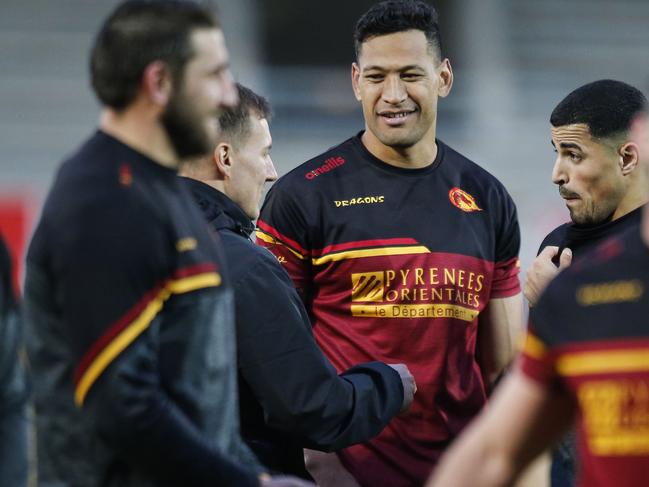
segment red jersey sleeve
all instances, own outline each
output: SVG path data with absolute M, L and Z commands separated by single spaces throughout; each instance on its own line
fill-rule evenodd
M 521 291 L 519 279 L 520 263 L 518 256 L 520 248 L 520 233 L 516 209 L 513 201 L 507 192 L 502 187 L 503 195 L 502 194 L 501 212 L 499 220 L 500 226 L 496 235 L 496 242 L 494 275 L 491 292 L 491 298 L 503 298 L 512 296 L 517 294 Z
M 304 301 L 306 302 L 311 284 L 311 251 L 308 236 L 307 220 L 299 204 L 286 192 L 275 185 L 270 190 L 262 207 L 260 216 L 257 221 L 256 238 L 257 243 L 272 252 L 289 274 Z
M 528 377 L 542 385 L 549 386 L 556 380 L 554 355 L 547 346 L 534 332 L 530 327 L 527 333 L 522 352 L 519 357 L 518 364 L 519 369 Z

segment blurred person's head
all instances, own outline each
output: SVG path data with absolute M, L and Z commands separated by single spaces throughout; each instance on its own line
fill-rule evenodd
M 265 184 L 278 178 L 270 155 L 272 140 L 269 127 L 269 120 L 271 116 L 271 109 L 267 100 L 244 86 L 237 84 L 239 103 L 234 107 L 224 110 L 218 120 L 220 131 L 217 144 L 212 153 L 211 157 L 185 164 L 181 170 L 181 175 L 202 181 L 221 191 L 239 206 L 252 220 L 258 217 Z
M 352 80 L 355 96 L 361 103 L 366 125 L 366 131 L 371 143 L 400 150 L 409 148 L 421 142 L 434 143 L 436 127 L 437 105 L 438 98 L 447 96 L 452 86 L 453 76 L 449 60 L 442 57 L 437 13 L 430 5 L 418 0 L 390 0 L 374 5 L 357 22 L 354 35 L 357 60 L 352 66 Z
M 215 15 L 205 7 L 188 0 L 132 0 L 121 3 L 105 22 L 97 36 L 91 53 L 90 66 L 92 86 L 102 104 L 118 113 L 123 113 L 139 103 L 157 108 L 157 121 L 162 124 L 178 157 L 183 158 L 209 153 L 213 146 L 218 129 L 214 121 L 223 108 L 236 103 L 236 94 L 229 69 L 228 55 L 222 31 Z
M 647 176 L 639 166 L 641 152 L 638 145 L 630 136 L 631 123 L 647 102 L 645 96 L 637 89 L 625 83 L 612 80 L 600 80 L 580 87 L 569 94 L 556 106 L 550 117 L 552 140 L 557 156 L 552 173 L 552 181 L 559 186 L 560 195 L 565 199 L 572 221 L 579 225 L 594 225 L 619 218 L 647 201 L 649 190 L 646 186 Z

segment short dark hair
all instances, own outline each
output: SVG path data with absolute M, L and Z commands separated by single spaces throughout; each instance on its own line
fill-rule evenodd
M 223 111 L 219 118 L 219 124 L 222 135 L 221 139 L 226 138 L 230 143 L 237 144 L 243 143 L 248 136 L 250 131 L 250 119 L 251 113 L 262 119 L 270 119 L 272 113 L 270 105 L 267 99 L 262 96 L 257 94 L 250 89 L 236 82 L 236 86 L 239 97 L 239 102 L 235 107 L 229 108 Z
M 372 6 L 357 22 L 354 32 L 354 40 L 356 56 L 358 58 L 363 42 L 373 37 L 411 30 L 419 30 L 424 33 L 429 44 L 442 60 L 442 48 L 441 37 L 438 24 L 438 14 L 432 6 L 420 0 L 387 0 Z
M 551 114 L 550 121 L 553 127 L 557 127 L 575 124 L 586 124 L 589 128 L 591 136 L 598 138 L 605 138 L 617 135 L 628 131 L 636 114 L 647 107 L 647 99 L 638 89 L 619 81 L 606 79 L 596 81 L 582 86 L 573 91 L 558 104 Z
M 191 39 L 192 32 L 196 29 L 220 28 L 217 17 L 208 7 L 191 0 L 130 0 L 124 2 L 117 7 L 104 23 L 97 36 L 91 52 L 90 67 L 92 86 L 98 98 L 104 105 L 119 110 L 128 106 L 134 99 L 141 82 L 142 75 L 147 65 L 156 60 L 164 61 L 169 67 L 174 80 L 182 81 L 182 74 L 186 63 L 194 54 Z

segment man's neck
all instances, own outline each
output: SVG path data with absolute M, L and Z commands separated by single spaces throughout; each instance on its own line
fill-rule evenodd
M 642 211 L 642 218 L 640 226 L 641 236 L 643 241 L 648 248 L 649 246 L 649 206 L 645 205 Z
M 217 179 L 200 179 L 196 178 L 196 179 L 213 188 L 224 194 L 229 197 L 229 196 L 226 191 L 224 181 Z
M 384 144 L 366 127 L 365 131 L 361 137 L 361 141 L 370 153 L 382 161 L 392 166 L 410 169 L 416 169 L 428 166 L 434 161 L 437 155 L 438 148 L 435 139 L 435 130 L 430 131 L 431 136 L 422 139 L 414 145 L 409 147 L 392 147 Z
M 141 110 L 136 106 L 132 106 L 119 112 L 109 108 L 102 110 L 99 126 L 101 130 L 148 157 L 162 166 L 177 169 L 179 165 L 178 158 L 166 132 L 160 122 L 158 117 L 149 111 Z
M 622 200 L 613 214 L 611 220 L 615 220 L 624 216 L 649 202 L 649 190 L 646 189 L 648 183 L 643 177 L 634 187 L 628 189 L 623 200 Z

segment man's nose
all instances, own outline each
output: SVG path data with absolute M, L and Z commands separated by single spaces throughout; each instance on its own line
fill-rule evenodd
M 399 75 L 390 75 L 385 79 L 382 97 L 385 102 L 395 105 L 401 103 L 407 99 L 407 92 L 405 84 Z
M 558 156 L 553 167 L 551 178 L 553 183 L 558 185 L 562 185 L 568 182 L 568 178 L 566 173 L 565 168 L 560 156 Z
M 269 155 L 268 160 L 267 170 L 266 177 L 266 182 L 270 182 L 274 181 L 278 179 L 278 175 L 275 168 L 272 160 Z

